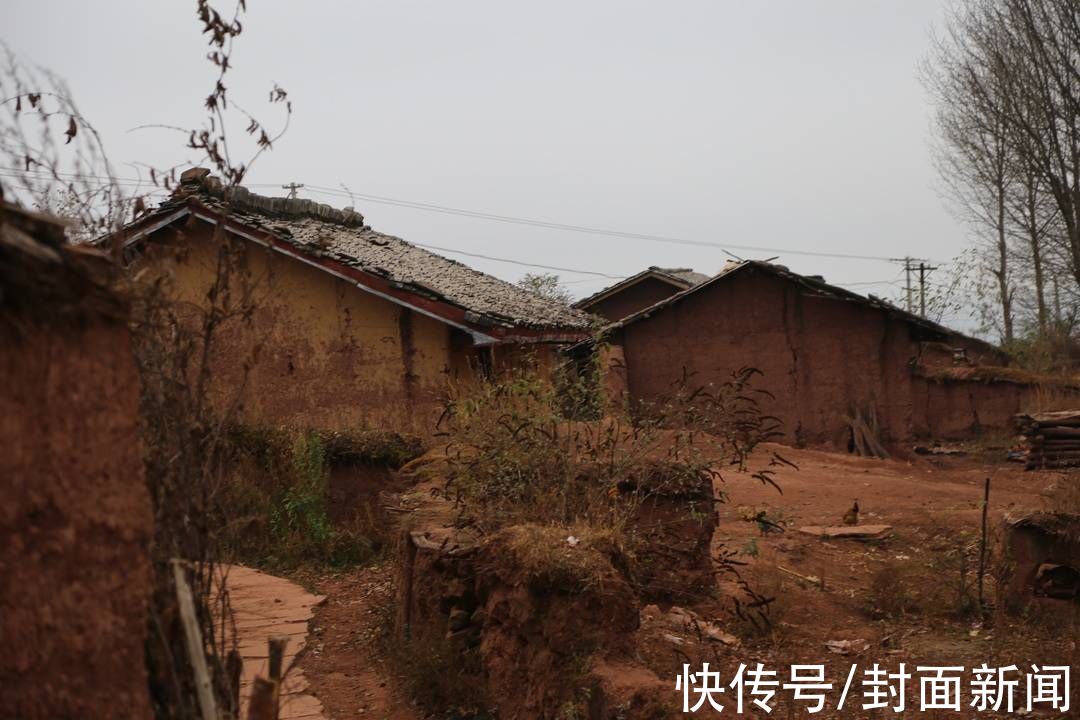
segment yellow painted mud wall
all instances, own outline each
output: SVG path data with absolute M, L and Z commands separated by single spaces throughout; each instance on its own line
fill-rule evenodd
M 216 334 L 213 349 L 213 394 L 216 406 L 224 410 L 240 399 L 236 419 L 247 424 L 306 426 L 332 430 L 382 429 L 430 435 L 451 382 L 469 381 L 471 354 L 476 352 L 467 335 L 445 324 L 368 293 L 321 270 L 249 242 L 241 242 L 230 286 L 234 304 L 248 291 L 254 311 L 249 318 L 231 317 Z M 203 308 L 218 265 L 218 246 L 207 224 L 194 222 L 181 229 L 161 231 L 141 262 L 167 277 L 168 292 L 176 298 Z

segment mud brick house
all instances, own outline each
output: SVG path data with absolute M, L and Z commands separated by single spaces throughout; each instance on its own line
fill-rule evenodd
M 682 291 L 686 290 L 707 280 L 709 276 L 684 268 L 662 268 L 653 266 L 645 270 L 621 281 L 575 303 L 574 307 L 602 317 L 610 321 L 617 321 Z
M 167 277 L 175 298 L 203 306 L 214 279 L 224 236 L 243 247 L 236 266 L 244 268 L 254 309 L 247 322 L 237 322 L 221 335 L 215 356 L 217 387 L 224 392 L 245 385 L 240 419 L 249 425 L 284 425 L 345 431 L 371 427 L 426 435 L 432 431 L 450 386 L 467 384 L 498 368 L 527 361 L 546 366 L 555 361 L 558 347 L 589 336 L 592 319 L 585 314 L 366 226 L 363 216 L 349 208 L 341 210 L 307 200 L 263 197 L 238 187 L 227 191 L 203 168 L 186 171 L 172 197 L 154 211 L 125 228 L 118 239 L 127 258 Z
M 151 714 L 144 659 L 147 603 L 151 585 L 149 551 L 152 517 L 144 476 L 137 415 L 138 380 L 131 352 L 126 303 L 109 288 L 111 266 L 97 251 L 67 245 L 61 221 L 0 201 L 0 412 L 0 480 L 4 494 L 0 509 L 0 647 L 0 700 L 5 717 L 31 719 L 78 718 L 150 718 Z
M 884 440 L 894 442 L 921 436 L 962 438 L 986 430 L 1007 430 L 1014 414 L 1031 402 L 1039 388 L 1025 382 L 1004 382 L 1008 357 L 997 348 L 906 312 L 880 299 L 866 297 L 766 262 L 750 261 L 730 264 L 717 275 L 613 323 L 609 328 L 611 367 L 607 386 L 622 393 L 631 403 L 665 397 L 685 368 L 700 383 L 724 383 L 734 370 L 748 365 L 764 372 L 756 383 L 775 397 L 763 400 L 763 410 L 784 420 L 787 442 L 847 446 L 850 436 L 849 416 L 855 411 L 876 414 Z

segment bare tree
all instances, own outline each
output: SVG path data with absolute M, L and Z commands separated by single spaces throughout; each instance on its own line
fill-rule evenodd
M 935 120 L 937 133 L 936 166 L 961 217 L 972 224 L 978 236 L 985 238 L 992 273 L 996 281 L 1002 340 L 1007 343 L 1012 341 L 1014 333 L 1013 305 L 1015 289 L 1010 267 L 1008 206 L 1013 187 L 1015 157 L 1010 146 L 1009 129 L 998 97 L 1007 81 L 1005 68 L 988 62 L 968 50 L 964 43 L 964 32 L 972 21 L 970 16 L 958 13 L 946 37 L 936 39 L 932 56 L 924 69 L 923 78 L 937 105 Z
M 548 273 L 527 273 L 517 282 L 518 286 L 542 297 L 567 305 L 571 304 L 572 298 L 570 294 L 560 283 L 559 275 Z
M 1072 296 L 1080 285 L 1080 17 L 1075 0 L 960 0 L 943 37 L 938 39 L 923 74 L 937 106 L 938 165 L 953 198 L 957 200 L 986 242 L 1001 320 L 1002 340 L 1010 342 L 1021 332 L 1039 342 L 1060 331 L 1049 297 Z

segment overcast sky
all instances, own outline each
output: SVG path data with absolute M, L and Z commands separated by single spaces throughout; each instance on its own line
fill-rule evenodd
M 230 95 L 272 125 L 278 116 L 265 102 L 273 82 L 288 90 L 295 110 L 287 135 L 253 167 L 249 182 L 278 185 L 290 182 L 482 212 L 724 245 L 783 249 L 789 252 L 728 248 L 740 257 L 769 258 L 840 284 L 902 281 L 901 267 L 887 262 L 796 255 L 801 251 L 892 257 L 908 254 L 947 262 L 971 240 L 942 202 L 930 156 L 930 109 L 916 74 L 932 29 L 943 21 L 944 3 L 932 0 L 747 2 L 505 1 L 406 2 L 248 0 L 245 30 L 236 47 Z M 213 79 L 191 0 L 104 0 L 86 1 L 4 0 L 2 38 L 21 56 L 65 76 L 85 115 L 101 130 L 118 175 L 135 176 L 125 163 L 177 164 L 191 157 L 179 135 L 162 130 L 130 130 L 144 124 L 196 125 Z M 653 265 L 689 267 L 713 274 L 728 258 L 721 249 L 579 233 L 433 213 L 358 198 L 356 205 L 374 228 L 414 241 L 481 254 L 622 276 Z M 510 281 L 529 270 L 516 265 L 453 256 Z M 590 294 L 612 280 L 562 272 L 576 296 Z M 852 285 L 861 292 L 895 295 L 898 284 Z M 350 200 L 305 189 L 300 195 L 343 207 Z M 254 189 L 271 195 L 283 192 L 266 185 Z

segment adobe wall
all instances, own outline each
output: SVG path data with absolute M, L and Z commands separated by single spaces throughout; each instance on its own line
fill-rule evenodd
M 239 419 L 248 424 L 291 425 L 343 431 L 369 427 L 426 435 L 432 433 L 450 382 L 468 382 L 473 375 L 470 364 L 478 352 L 467 335 L 443 323 L 360 290 L 352 284 L 260 246 L 243 243 L 243 259 L 249 277 L 254 278 L 254 312 L 249 324 L 234 319 L 218 335 L 215 357 L 215 392 L 221 405 L 234 401 L 244 378 L 243 366 L 257 356 L 248 373 Z M 202 305 L 216 266 L 216 248 L 207 224 L 189 223 L 183 231 L 163 231 L 150 251 L 157 268 L 171 272 L 177 298 Z M 161 240 L 174 242 L 175 254 L 160 245 Z
M 585 309 L 586 311 L 603 317 L 612 321 L 617 321 L 654 304 L 681 291 L 670 284 L 652 277 L 648 277 L 639 282 L 596 303 Z
M 0 600 L 0 697 L 7 718 L 147 718 L 151 717 L 144 660 L 147 600 L 150 589 L 149 543 L 152 523 L 137 425 L 138 383 L 126 327 L 122 323 L 47 330 L 33 327 L 16 338 L 0 329 L 0 471 L 5 497 L 0 506 Z
M 1074 404 L 1080 401 L 1080 392 L 1064 388 L 1050 389 L 1037 385 L 1003 381 L 969 380 L 933 380 L 916 376 L 913 380 L 914 428 L 916 436 L 938 439 L 967 439 L 983 434 L 1006 434 L 1014 432 L 1014 416 L 1019 413 L 1040 411 L 1046 406 L 1068 400 Z
M 779 416 L 785 422 L 785 442 L 823 444 L 847 447 L 848 429 L 844 417 L 853 406 L 876 409 L 885 440 L 909 437 L 912 425 L 910 377 L 907 363 L 915 351 L 905 323 L 887 321 L 885 314 L 859 304 L 803 294 L 798 286 L 749 269 L 693 294 L 652 317 L 624 327 L 621 339 L 626 360 L 628 393 L 635 400 L 666 396 L 683 369 L 696 374 L 694 382 L 724 383 L 735 369 L 753 365 L 765 374 L 754 379 L 755 386 L 768 390 L 776 397 L 762 400 L 762 411 Z

